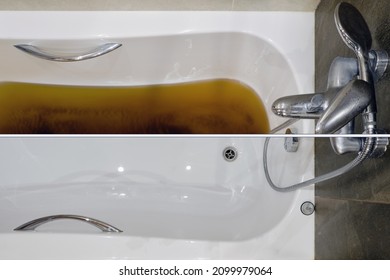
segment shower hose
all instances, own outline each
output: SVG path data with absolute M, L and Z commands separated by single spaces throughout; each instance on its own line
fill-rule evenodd
M 268 146 L 270 138 L 268 136 L 265 140 L 263 151 L 263 163 L 265 175 L 268 182 L 273 189 L 280 192 L 288 192 L 292 191 L 331 179 L 341 175 L 349 171 L 366 159 L 370 154 L 375 144 L 375 139 L 371 137 L 365 138 L 362 150 L 358 154 L 352 161 L 341 167 L 335 170 L 302 182 L 285 187 L 280 187 L 275 185 L 269 175 L 267 159 Z M 270 133 L 274 133 L 282 129 L 287 127 L 300 119 L 291 119 L 271 131 Z M 373 131 L 369 131 L 368 134 L 373 134 Z

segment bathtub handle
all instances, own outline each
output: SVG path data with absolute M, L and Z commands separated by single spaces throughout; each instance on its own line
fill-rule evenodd
M 120 47 L 123 44 L 115 43 L 106 43 L 99 46 L 86 53 L 79 54 L 71 56 L 64 56 L 52 54 L 48 53 L 33 45 L 29 44 L 20 44 L 14 45 L 17 49 L 39 58 L 59 62 L 73 62 L 85 60 L 94 58 L 108 53 Z
M 53 216 L 48 216 L 36 219 L 28 222 L 14 229 L 16 231 L 25 231 L 34 230 L 41 225 L 52 221 L 62 219 L 66 219 L 77 220 L 85 222 L 98 228 L 104 232 L 113 232 L 117 233 L 122 232 L 121 230 L 104 222 L 91 218 L 83 216 L 75 215 L 51 215 Z

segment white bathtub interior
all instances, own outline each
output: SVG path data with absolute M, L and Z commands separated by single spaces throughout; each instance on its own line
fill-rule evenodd
M 287 193 L 274 192 L 267 184 L 262 167 L 262 148 L 264 139 L 260 137 L 139 137 L 29 137 L 5 136 L 0 139 L 0 148 L 2 152 L 0 188 L 0 255 L 2 259 L 34 258 L 75 259 L 126 258 L 179 258 L 210 259 L 261 258 L 265 259 L 314 258 L 314 215 L 306 216 L 300 212 L 300 205 L 305 201 L 314 201 L 313 188 Z M 0 81 L 7 81 L 75 85 L 103 85 L 118 86 L 172 83 L 221 78 L 236 79 L 252 87 L 259 95 L 267 109 L 271 128 L 284 121 L 271 115 L 270 104 L 279 96 L 313 91 L 314 13 L 253 12 L 0 12 L 0 59 L 3 66 L 0 70 Z M 313 140 L 302 137 L 298 153 L 288 153 L 283 150 L 283 138 L 274 138 L 270 145 L 270 163 L 271 175 L 278 184 L 285 186 L 313 176 Z M 12 45 L 27 42 L 57 53 L 78 51 L 108 41 L 121 42 L 123 47 L 97 59 L 74 63 L 61 63 L 41 60 L 18 51 Z M 28 221 L 41 217 L 56 214 L 73 214 L 89 216 L 109 223 L 124 231 L 117 234 L 102 233 L 90 226 L 79 222 L 67 221 L 49 223 L 32 232 L 13 232 L 14 228 Z M 229 145 L 238 150 L 237 160 L 229 163 L 222 158 L 222 150 Z M 295 128 L 302 133 L 312 132 L 312 122 L 296 123 Z M 67 28 L 70 21 L 79 29 Z

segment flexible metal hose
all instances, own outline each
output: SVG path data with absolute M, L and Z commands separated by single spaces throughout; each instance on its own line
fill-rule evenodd
M 268 146 L 270 138 L 268 136 L 265 140 L 263 151 L 263 166 L 266 178 L 270 186 L 275 190 L 281 192 L 289 192 L 318 183 L 334 178 L 343 174 L 349 171 L 358 165 L 363 161 L 370 155 L 375 144 L 375 138 L 367 137 L 364 142 L 362 150 L 358 153 L 357 157 L 347 164 L 335 170 L 319 176 L 313 178 L 287 187 L 280 187 L 275 185 L 270 177 L 268 169 L 268 162 L 267 158 Z M 374 134 L 372 129 L 367 134 Z M 284 128 L 284 123 L 278 127 Z M 273 131 L 277 131 L 275 128 Z M 286 124 L 288 125 L 292 123 Z

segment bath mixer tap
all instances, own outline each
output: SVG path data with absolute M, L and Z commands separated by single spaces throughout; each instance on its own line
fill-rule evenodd
M 389 60 L 386 51 L 371 50 L 372 40 L 370 31 L 363 17 L 357 9 L 350 4 L 342 2 L 335 9 L 335 21 L 339 34 L 347 46 L 354 51 L 356 58 L 349 58 L 339 57 L 335 58 L 329 70 L 327 88 L 326 92 L 318 93 L 288 96 L 280 98 L 273 103 L 272 109 L 275 114 L 284 117 L 317 120 L 315 132 L 321 134 L 354 134 L 354 119 L 361 114 L 364 128 L 363 134 L 376 134 L 383 132 L 376 127 L 376 103 L 374 83 L 381 78 L 385 71 Z M 342 137 L 338 138 L 331 138 L 332 147 L 337 154 L 352 152 L 360 152 L 364 149 L 370 149 L 368 157 L 377 157 L 383 154 L 386 150 L 388 143 L 388 137 L 375 138 L 368 147 L 364 143 L 364 138 Z
M 280 98 L 273 103 L 272 108 L 273 112 L 278 115 L 283 117 L 309 119 L 319 119 L 316 128 L 316 133 L 333 133 L 345 125 L 364 110 L 370 103 L 372 99 L 373 91 L 370 85 L 365 81 L 357 79 L 353 79 L 342 87 L 330 87 L 326 92 L 320 93 L 306 94 L 290 96 Z

